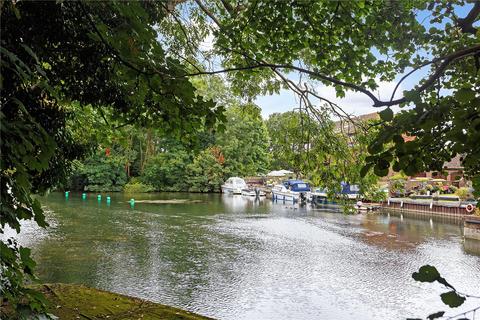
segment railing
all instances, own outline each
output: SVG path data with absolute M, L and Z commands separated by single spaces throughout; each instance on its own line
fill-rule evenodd
M 390 199 L 383 203 L 382 202 L 382 207 L 396 210 L 407 211 L 411 211 L 434 214 L 446 215 L 467 216 L 473 214 L 466 211 L 466 207 L 467 205 L 460 202 L 448 202 L 426 201 L 417 200 L 415 201 L 407 199 Z

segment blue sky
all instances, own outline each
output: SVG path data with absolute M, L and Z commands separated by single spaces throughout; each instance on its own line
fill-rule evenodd
M 347 112 L 354 115 L 359 115 L 373 112 L 380 111 L 378 108 L 374 108 L 370 99 L 363 94 L 350 91 L 346 93 L 345 99 L 337 99 L 333 88 L 322 86 L 316 90 L 323 96 L 338 103 Z M 267 96 L 260 96 L 254 102 L 262 108 L 262 116 L 267 119 L 270 114 L 276 112 L 281 112 L 290 111 L 298 107 L 298 101 L 293 93 L 288 90 L 283 90 L 278 94 Z M 411 89 L 424 77 L 428 74 L 429 67 L 426 67 L 413 74 L 404 81 L 397 92 L 396 98 L 401 97 L 402 91 Z M 379 89 L 374 93 L 384 99 L 390 98 L 397 81 L 403 76 L 399 75 L 394 82 L 379 82 Z M 456 7 L 455 12 L 458 17 L 465 17 L 474 4 L 468 4 L 463 7 Z M 425 11 L 418 14 L 418 21 L 426 20 L 423 24 L 427 29 L 431 27 L 427 18 L 429 13 Z M 293 75 L 290 78 L 294 80 L 299 76 Z M 399 111 L 398 106 L 393 111 Z M 441 27 L 444 25 L 436 25 Z

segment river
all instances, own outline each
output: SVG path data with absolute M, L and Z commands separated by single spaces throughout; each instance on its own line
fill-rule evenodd
M 135 195 L 136 199 L 189 199 L 186 203 L 165 204 L 137 203 L 132 209 L 125 194 L 112 194 L 112 203 L 106 204 L 105 195 L 100 203 L 93 193 L 84 201 L 79 194 L 70 194 L 68 201 L 60 192 L 41 198 L 50 226 L 46 231 L 27 224 L 19 237 L 21 243 L 32 247 L 39 277 L 46 282 L 82 283 L 89 286 L 155 301 L 220 319 L 403 319 L 407 317 L 424 317 L 441 309 L 452 315 L 480 305 L 480 299 L 470 299 L 460 308 L 450 309 L 441 302 L 439 294 L 448 291 L 437 284 L 417 283 L 410 276 L 423 264 L 435 265 L 446 279 L 460 291 L 480 295 L 480 244 L 463 243 L 461 225 L 402 217 L 391 214 L 375 214 L 347 216 L 340 213 L 262 200 L 258 202 L 239 196 L 169 193 Z

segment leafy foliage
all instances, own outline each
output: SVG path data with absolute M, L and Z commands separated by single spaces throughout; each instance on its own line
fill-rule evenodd
M 478 77 L 480 49 L 478 41 L 478 22 L 480 3 L 460 0 L 427 2 L 423 1 L 336 2 L 328 1 L 258 1 L 243 3 L 216 1 L 205 4 L 200 0 L 197 7 L 186 11 L 194 15 L 199 11 L 215 26 L 209 28 L 215 37 L 213 51 L 223 63 L 223 70 L 201 71 L 196 74 L 226 73 L 236 94 L 250 96 L 278 92 L 283 88 L 293 90 L 308 109 L 332 112 L 336 115 L 345 116 L 341 107 L 328 100 L 317 88 L 322 85 L 335 87 L 337 97 L 344 97 L 347 90 L 358 92 L 372 100 L 372 106 L 378 107 L 382 122 L 368 149 L 370 155 L 363 171 L 364 176 L 373 168 L 375 175 L 386 176 L 390 168 L 411 175 L 424 171 L 441 171 L 443 164 L 460 153 L 466 175 L 471 179 L 478 196 L 480 189 L 479 142 L 480 138 L 480 82 Z M 402 81 L 421 68 L 426 76 L 411 89 L 397 98 L 400 82 L 388 100 L 381 100 L 375 92 L 380 81 Z M 394 116 L 392 105 L 402 107 L 401 112 Z M 416 138 L 411 141 L 404 141 L 402 133 Z M 466 12 L 464 17 L 458 17 L 459 12 Z M 319 101 L 318 106 L 310 100 Z
M 290 112 L 271 114 L 266 122 L 271 141 L 270 148 L 272 156 L 272 167 L 276 169 L 287 169 L 298 174 L 303 162 L 305 161 L 304 157 L 308 154 L 309 150 L 312 146 L 313 141 L 318 144 L 323 142 L 314 141 L 321 133 L 319 123 L 312 117 L 303 112 L 290 111 Z
M 124 186 L 123 191 L 126 193 L 144 193 L 154 191 L 154 187 L 150 185 L 146 184 L 143 183 L 136 178 L 133 178 Z
M 219 151 L 218 147 L 211 147 L 211 148 L 201 151 L 194 159 L 192 163 L 188 165 L 186 169 L 187 171 L 188 191 L 197 192 L 219 192 L 221 184 L 225 181 L 225 170 L 223 160 L 223 156 Z
M 185 190 L 186 186 L 186 169 L 187 165 L 190 161 L 191 155 L 184 149 L 180 147 L 170 150 L 166 150 L 156 155 L 147 163 L 142 179 L 146 183 L 152 185 L 157 191 L 178 191 Z
M 451 308 L 455 308 L 460 306 L 466 301 L 467 295 L 460 293 L 450 284 L 443 278 L 435 267 L 430 265 L 425 265 L 420 267 L 419 271 L 413 273 L 412 276 L 415 281 L 431 283 L 437 282 L 447 287 L 450 291 L 441 294 L 440 297 L 443 303 Z M 426 318 L 430 319 L 435 319 L 443 317 L 445 313 L 444 311 L 441 311 L 431 314 Z M 460 315 L 466 316 L 468 312 L 472 312 L 474 316 L 475 314 L 476 308 L 471 311 L 464 312 Z M 459 317 L 455 316 L 451 319 Z
M 213 127 L 223 108 L 195 93 L 195 88 L 188 79 L 177 76 L 186 72 L 186 67 L 179 61 L 167 56 L 157 38 L 155 23 L 163 18 L 165 12 L 161 3 L 117 2 L 25 2 L 3 1 L 1 5 L 1 69 L 0 88 L 2 92 L 0 116 L 1 144 L 1 233 L 7 225 L 20 232 L 20 220 L 34 219 L 42 228 L 46 226 L 40 203 L 31 197 L 31 193 L 41 193 L 62 184 L 74 159 L 80 159 L 91 150 L 92 145 L 85 139 L 73 139 L 80 131 L 72 132 L 68 125 L 75 115 L 70 108 L 94 108 L 101 114 L 108 113 L 123 123 L 136 122 L 146 124 L 161 123 L 165 133 L 189 140 L 199 127 Z M 30 301 L 29 309 L 37 313 L 43 304 L 37 292 L 23 288 L 23 281 L 33 278 L 33 264 L 28 260 L 29 251 L 10 242 L 2 242 L 1 277 L 1 297 L 16 307 L 22 301 Z M 116 168 L 113 178 L 106 176 L 111 173 L 90 172 L 95 179 L 92 184 L 107 181 L 113 186 L 120 187 L 126 182 L 125 175 L 118 170 L 119 162 L 98 159 L 107 169 Z
M 121 156 L 114 156 L 116 155 L 106 156 L 103 150 L 93 155 L 86 160 L 77 174 L 81 176 L 85 177 L 85 183 L 84 190 L 87 191 L 97 192 L 112 191 L 121 191 L 127 182 L 127 176 L 125 170 L 125 162 Z
M 225 159 L 225 164 L 226 175 L 233 176 L 250 176 L 265 173 L 268 171 L 270 163 L 270 155 L 268 151 L 269 141 L 269 137 L 267 129 L 260 115 L 260 108 L 252 104 L 247 104 L 239 106 L 232 106 L 227 109 L 226 114 L 226 129 L 218 134 L 216 144 L 220 147 Z

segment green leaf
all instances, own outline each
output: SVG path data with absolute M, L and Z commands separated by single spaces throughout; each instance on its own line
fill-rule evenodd
M 370 154 L 375 154 L 381 152 L 383 148 L 383 144 L 379 143 L 375 141 L 373 143 L 369 145 L 367 149 Z
M 459 306 L 463 304 L 466 299 L 465 297 L 459 295 L 454 291 L 453 290 L 446 293 L 440 294 L 442 302 L 444 303 L 452 308 L 458 307 Z
M 369 171 L 373 164 L 371 163 L 369 163 L 367 164 L 361 168 L 360 173 L 360 175 L 362 178 L 366 176 L 366 175 Z
M 409 101 L 416 103 L 422 102 L 421 101 L 420 93 L 414 90 L 410 90 L 412 91 L 404 91 L 404 93 L 403 93 L 406 100 Z
M 435 319 L 442 317 L 445 313 L 444 311 L 440 311 L 429 315 L 429 316 L 426 318 L 430 320 Z
M 422 282 L 428 282 L 432 283 L 440 278 L 440 274 L 439 273 L 435 267 L 430 265 L 425 265 L 421 267 L 420 267 L 419 271 L 412 274 L 412 278 L 417 281 Z
M 388 168 L 381 167 L 383 166 L 378 164 L 376 166 L 375 164 L 374 171 L 375 175 L 382 177 L 387 175 L 388 173 Z
M 455 97 L 459 102 L 464 103 L 468 103 L 474 99 L 475 99 L 475 92 L 472 90 L 468 88 L 461 88 L 455 93 Z
M 385 121 L 390 121 L 392 120 L 394 115 L 393 111 L 389 108 L 388 108 L 379 112 L 380 118 Z

